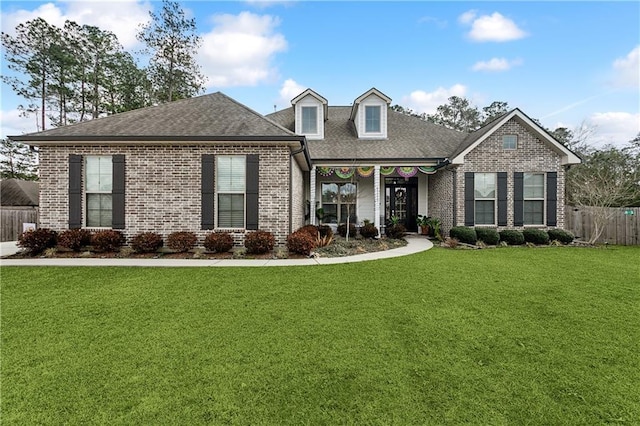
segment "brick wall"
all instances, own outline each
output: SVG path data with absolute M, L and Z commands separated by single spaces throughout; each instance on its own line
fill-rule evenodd
M 561 156 L 545 142 L 539 139 L 519 123 L 517 119 L 512 119 L 499 128 L 487 139 L 481 143 L 465 157 L 464 164 L 458 168 L 457 177 L 457 210 L 456 225 L 464 226 L 464 172 L 507 172 L 508 197 L 507 202 L 508 209 L 507 228 L 513 228 L 513 197 L 514 187 L 513 176 L 514 172 L 558 172 L 557 187 L 558 191 L 557 208 L 557 228 L 564 228 L 564 210 L 565 170 L 561 163 Z M 518 146 L 516 150 L 503 150 L 502 136 L 516 134 L 518 138 Z
M 124 154 L 126 163 L 125 234 L 128 238 L 140 232 L 149 231 L 159 232 L 165 237 L 173 231 L 194 231 L 201 241 L 209 231 L 201 231 L 201 154 L 226 155 L 259 154 L 259 228 L 274 233 L 278 245 L 283 245 L 289 232 L 289 183 L 290 149 L 285 146 L 199 146 L 130 146 L 126 147 L 106 146 L 41 146 L 40 151 L 40 192 L 41 226 L 60 231 L 68 228 L 68 198 L 69 154 L 88 155 L 105 155 Z M 237 243 L 243 244 L 244 230 L 233 234 Z
M 297 230 L 305 224 L 305 216 L 306 202 L 304 196 L 305 192 L 305 184 L 303 172 L 298 166 L 294 158 L 291 158 L 291 168 L 292 172 L 291 189 L 291 194 L 292 200 L 291 204 L 292 208 L 292 222 L 291 226 L 293 231 Z
M 428 175 L 428 195 L 429 199 L 428 204 L 429 208 L 428 215 L 441 220 L 441 231 L 443 235 L 448 235 L 449 229 L 453 226 L 454 218 L 454 197 L 453 184 L 454 174 L 453 170 L 447 169 L 441 169 L 433 175 Z

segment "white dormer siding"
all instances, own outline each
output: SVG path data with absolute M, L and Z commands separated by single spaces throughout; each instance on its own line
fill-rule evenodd
M 391 99 L 376 89 L 372 89 L 367 92 L 355 100 L 351 114 L 360 139 L 387 139 L 387 124 L 388 106 Z
M 326 117 L 327 100 L 310 89 L 308 89 L 292 100 L 295 112 L 295 133 L 306 136 L 310 140 L 315 140 L 324 139 L 324 124 Z

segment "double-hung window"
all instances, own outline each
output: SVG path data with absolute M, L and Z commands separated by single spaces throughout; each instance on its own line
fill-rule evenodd
M 355 183 L 322 183 L 322 205 L 324 212 L 324 223 L 346 223 L 348 217 L 350 222 L 356 222 L 356 208 L 357 188 Z
M 523 211 L 524 215 L 523 220 L 524 225 L 544 225 L 544 210 L 545 196 L 544 173 L 523 173 L 523 194 L 524 202 Z
M 246 160 L 245 156 L 217 156 L 216 173 L 217 215 L 217 227 L 222 228 L 245 228 L 246 171 Z
M 303 134 L 318 134 L 317 117 L 318 109 L 314 106 L 301 106 L 302 126 L 302 130 L 301 128 Z
M 86 227 L 111 227 L 113 214 L 112 194 L 113 186 L 113 165 L 111 156 L 87 156 L 85 164 L 85 184 L 86 206 Z
M 474 206 L 475 218 L 474 223 L 477 225 L 495 225 L 496 199 L 496 173 L 475 173 L 474 180 Z
M 381 106 L 374 106 L 366 105 L 365 108 L 365 133 L 381 133 Z

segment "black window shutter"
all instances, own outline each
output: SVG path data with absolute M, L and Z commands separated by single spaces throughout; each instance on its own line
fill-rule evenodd
M 112 229 L 125 229 L 125 156 L 120 154 L 112 156 L 112 170 L 113 174 L 112 197 Z
M 524 185 L 523 178 L 524 172 L 514 172 L 514 226 L 523 226 L 524 216 L 524 193 L 523 195 Z
M 69 224 L 68 222 L 69 229 L 77 229 L 82 227 L 82 156 L 71 154 L 69 156 Z
M 202 154 L 201 187 L 201 225 L 203 230 L 214 229 L 214 155 L 208 154 Z
M 557 226 L 557 172 L 547 172 L 547 195 L 546 199 L 547 203 L 547 226 Z
M 465 187 L 464 191 L 465 195 L 465 226 L 474 226 L 475 221 L 474 200 L 474 193 L 475 189 L 474 184 L 474 172 L 465 172 Z
M 497 172 L 497 185 L 498 207 L 498 226 L 507 226 L 507 191 L 508 193 L 507 184 L 507 172 Z
M 259 156 L 256 154 L 247 155 L 246 164 L 246 228 L 250 230 L 258 230 L 258 216 L 259 208 L 258 204 L 259 186 Z

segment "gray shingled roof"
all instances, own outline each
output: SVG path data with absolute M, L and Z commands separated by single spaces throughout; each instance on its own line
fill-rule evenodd
M 388 138 L 383 140 L 374 140 L 358 139 L 354 124 L 350 120 L 351 106 L 328 106 L 328 119 L 325 123 L 325 136 L 323 140 L 311 140 L 307 142 L 312 160 L 364 160 L 441 159 L 448 158 L 468 135 L 465 133 L 449 129 L 420 119 L 396 112 L 388 109 L 388 125 L 387 130 Z M 293 107 L 267 115 L 268 118 L 293 131 L 295 128 Z
M 496 117 L 488 123 L 479 129 L 466 135 L 458 147 L 451 153 L 450 158 L 454 158 L 461 153 L 484 135 L 489 132 L 493 129 L 500 123 L 501 119 L 516 109 L 514 109 Z
M 67 139 L 79 140 L 106 139 L 148 140 L 156 137 L 160 139 L 173 138 L 182 140 L 194 137 L 199 139 L 232 137 L 236 139 L 243 137 L 252 138 L 301 138 L 292 132 L 277 124 L 220 92 L 215 93 L 117 114 L 106 117 L 41 132 L 17 136 L 10 136 L 12 140 L 31 141 L 62 140 Z
M 7 179 L 0 182 L 0 204 L 3 206 L 39 206 L 39 183 L 32 181 L 14 179 Z

